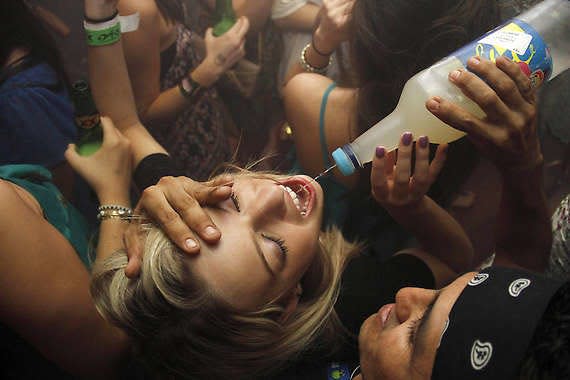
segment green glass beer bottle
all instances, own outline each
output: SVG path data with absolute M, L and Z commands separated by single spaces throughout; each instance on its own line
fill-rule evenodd
M 226 32 L 235 24 L 236 20 L 236 16 L 232 4 L 232 0 L 216 0 L 215 19 L 216 23 L 213 29 L 213 35 L 217 37 L 220 36 Z
M 72 100 L 74 107 L 74 112 L 75 122 L 79 131 L 79 136 L 76 145 L 76 149 L 79 154 L 83 156 L 88 156 L 96 152 L 101 146 L 103 138 L 103 133 L 99 113 L 95 105 L 90 89 L 89 84 L 84 80 L 79 80 L 73 83 L 71 93 Z

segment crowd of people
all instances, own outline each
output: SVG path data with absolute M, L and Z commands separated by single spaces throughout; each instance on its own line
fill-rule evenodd
M 237 20 L 224 34 L 215 36 L 212 27 L 217 2 L 169 0 L 84 0 L 84 27 L 87 38 L 88 79 L 103 131 L 101 148 L 88 156 L 77 153 L 78 130 L 70 97 L 71 84 L 57 46 L 36 11 L 24 0 L 5 0 L 0 3 L 0 138 L 0 318 L 2 378 L 237 379 L 557 379 L 570 378 L 568 198 L 551 210 L 543 185 L 544 158 L 538 131 L 539 94 L 518 64 L 502 56 L 491 61 L 476 55 L 445 78 L 482 109 L 482 117 L 434 93 L 424 104 L 429 113 L 467 136 L 451 144 L 432 144 L 429 136 L 411 134 L 404 125 L 395 151 L 377 142 L 372 162 L 349 177 L 336 170 L 316 181 L 312 178 L 332 165 L 331 152 L 352 140 L 394 110 L 406 80 L 501 23 L 501 9 L 497 0 L 232 0 Z M 494 249 L 483 266 L 465 229 L 449 212 L 449 204 L 482 156 L 500 172 L 500 204 L 495 214 Z M 262 158 L 270 153 L 281 156 L 285 166 Z M 244 72 L 256 79 L 244 89 Z M 289 142 L 276 150 L 275 139 Z

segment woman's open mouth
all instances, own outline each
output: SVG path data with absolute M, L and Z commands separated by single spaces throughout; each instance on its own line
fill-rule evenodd
M 315 190 L 310 181 L 302 177 L 296 176 L 280 182 L 280 186 L 291 198 L 295 206 L 302 217 L 308 216 L 313 206 L 316 193 Z

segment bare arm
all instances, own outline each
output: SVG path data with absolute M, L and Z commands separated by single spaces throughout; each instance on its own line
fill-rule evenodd
M 466 132 L 478 148 L 492 160 L 502 174 L 502 198 L 496 226 L 496 264 L 521 267 L 536 271 L 543 271 L 548 260 L 551 242 L 550 217 L 542 184 L 542 165 L 543 159 L 537 133 L 536 98 L 529 79 L 523 74 L 518 65 L 503 57 L 497 58 L 496 63 L 474 57 L 469 60 L 468 67 L 481 78 L 468 71 L 457 72 L 450 76 L 450 80 L 483 109 L 487 116 L 480 119 L 456 105 L 439 98 L 433 98 L 428 101 L 427 107 L 433 114 L 454 127 Z
M 430 198 L 425 195 L 431 185 L 437 177 L 443 166 L 445 159 L 446 146 L 439 146 L 432 164 L 429 163 L 429 145 L 426 136 L 419 137 L 415 147 L 415 163 L 412 167 L 413 137 L 410 132 L 402 136 L 396 157 L 396 151 L 388 152 L 382 147 L 377 148 L 372 164 L 371 180 L 373 196 L 392 216 L 401 225 L 415 236 L 423 250 L 439 260 L 458 274 L 470 268 L 473 255 L 473 247 L 464 230 L 453 217 Z
M 61 233 L 25 202 L 13 184 L 0 180 L 0 276 L 0 320 L 19 334 L 49 359 L 76 376 L 92 378 L 110 378 L 115 374 L 127 349 L 127 339 L 122 333 L 105 322 L 96 311 L 89 293 L 89 274 L 79 259 L 74 249 Z
M 119 5 L 120 14 L 131 14 L 138 11 L 141 18 L 138 31 L 123 34 L 123 47 L 137 105 L 138 113 L 146 124 L 173 122 L 180 113 L 192 105 L 197 99 L 188 99 L 181 94 L 178 85 L 161 92 L 160 87 L 160 62 L 161 40 L 176 33 L 173 24 L 169 24 L 161 15 L 154 0 L 122 0 Z M 205 37 L 206 47 L 206 57 L 196 68 L 187 73 L 187 76 L 204 87 L 209 87 L 215 83 L 225 71 L 243 57 L 244 53 L 243 47 L 245 35 L 249 26 L 247 19 L 241 18 L 229 31 L 216 39 L 208 30 Z M 168 36 L 163 36 L 164 30 L 171 30 Z
M 349 27 L 352 14 L 352 9 L 355 0 L 324 0 L 323 4 L 317 17 L 319 21 L 313 34 L 312 42 L 306 52 L 305 59 L 312 67 L 321 68 L 327 66 L 330 57 L 343 41 L 347 41 L 349 34 Z M 305 71 L 305 69 L 299 62 L 290 68 L 284 80 L 285 84 L 296 75 Z

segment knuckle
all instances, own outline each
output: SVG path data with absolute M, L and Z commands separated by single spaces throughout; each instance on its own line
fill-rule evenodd
M 487 91 L 481 95 L 480 98 L 480 105 L 485 108 L 494 106 L 498 103 L 499 99 L 496 93 L 492 91 Z
M 509 81 L 501 81 L 501 82 L 497 84 L 497 91 L 503 93 L 513 93 L 517 90 L 517 86 L 516 85 L 512 80 L 507 80 Z
M 162 226 L 170 226 L 176 223 L 177 223 L 180 218 L 178 213 L 175 211 L 171 209 L 162 209 L 158 211 L 157 216 L 158 220 Z

